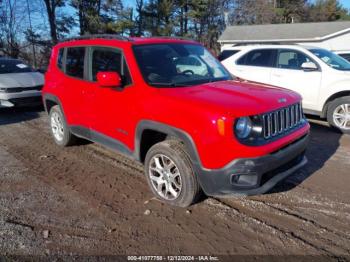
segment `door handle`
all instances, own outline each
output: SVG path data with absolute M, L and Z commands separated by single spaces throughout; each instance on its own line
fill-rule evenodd
M 279 74 L 273 74 L 273 76 L 277 77 L 281 77 L 283 75 Z

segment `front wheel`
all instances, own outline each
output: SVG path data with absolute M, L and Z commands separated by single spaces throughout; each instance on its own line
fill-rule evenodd
M 166 203 L 177 206 L 186 207 L 190 205 L 196 201 L 200 194 L 200 187 L 193 169 L 191 161 L 184 146 L 180 141 L 174 140 L 168 140 L 155 144 L 147 153 L 145 161 L 145 172 L 148 183 L 152 191 L 156 196 L 157 198 Z
M 330 103 L 327 113 L 327 119 L 330 125 L 331 125 L 339 130 L 343 133 L 348 134 L 350 134 L 350 98 L 348 95 L 347 97 L 343 97 L 336 99 Z

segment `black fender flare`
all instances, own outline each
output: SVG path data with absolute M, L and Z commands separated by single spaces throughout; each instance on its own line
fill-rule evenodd
M 49 114 L 49 112 L 47 106 L 47 101 L 51 101 L 54 102 L 59 105 L 63 112 L 64 112 L 64 110 L 62 104 L 60 100 L 57 96 L 50 94 L 44 94 L 43 97 L 44 107 L 46 112 Z
M 194 141 L 190 135 L 186 131 L 166 124 L 151 120 L 143 120 L 138 123 L 136 128 L 135 137 L 135 148 L 134 155 L 137 160 L 141 161 L 141 143 L 142 135 L 145 130 L 151 130 L 161 132 L 168 135 L 173 136 L 183 141 L 190 157 L 192 162 L 195 167 L 201 166 L 201 161 Z

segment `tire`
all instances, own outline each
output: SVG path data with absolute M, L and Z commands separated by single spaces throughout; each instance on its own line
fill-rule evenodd
M 69 129 L 66 123 L 65 118 L 60 107 L 56 105 L 51 108 L 49 113 L 50 125 L 50 130 L 56 144 L 60 146 L 69 146 L 75 144 L 77 139 L 76 138 L 69 130 Z
M 149 185 L 154 195 L 163 202 L 172 205 L 182 207 L 187 207 L 196 202 L 200 195 L 201 190 L 195 173 L 194 172 L 191 161 L 184 146 L 180 141 L 174 140 L 166 140 L 156 144 L 150 148 L 146 155 L 145 162 L 145 174 Z M 161 174 L 161 170 L 163 170 L 164 174 Z
M 346 96 L 346 97 L 337 98 L 329 104 L 327 112 L 327 120 L 330 125 L 345 134 L 350 134 L 350 96 Z M 345 123 L 345 127 L 344 124 L 341 123 Z M 342 121 L 344 120 L 345 122 Z

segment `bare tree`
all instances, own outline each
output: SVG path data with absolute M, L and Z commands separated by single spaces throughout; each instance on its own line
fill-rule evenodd
M 57 43 L 58 39 L 57 32 L 56 13 L 57 6 L 58 7 L 59 7 L 63 5 L 63 4 L 62 0 L 43 0 L 45 4 L 47 12 L 50 28 L 50 33 L 52 41 L 54 44 Z
M 17 0 L 4 0 L 1 6 L 0 25 L 0 35 L 3 48 L 3 52 L 7 55 L 11 57 L 18 58 L 20 51 L 20 46 L 18 36 L 19 35 L 24 23 L 24 13 L 21 7 L 23 6 L 21 2 Z
M 136 0 L 136 11 L 138 14 L 138 16 L 136 20 L 137 27 L 137 31 L 136 35 L 139 36 L 141 36 L 143 32 L 144 20 L 144 1 L 142 0 Z

